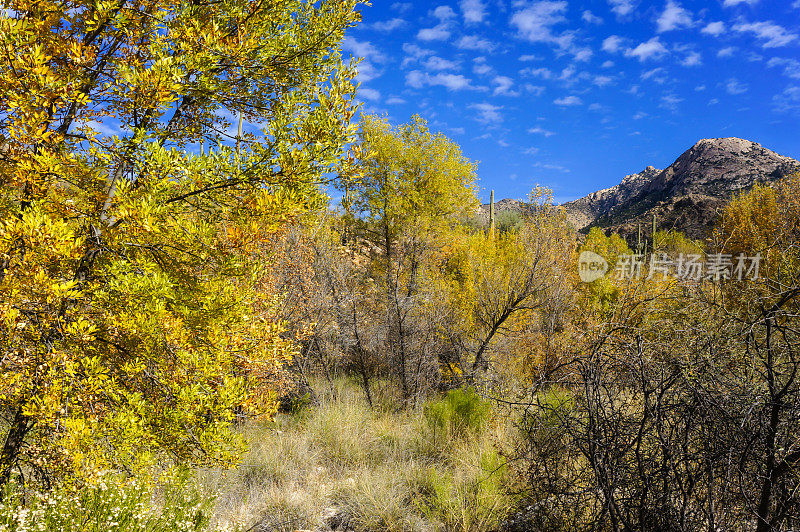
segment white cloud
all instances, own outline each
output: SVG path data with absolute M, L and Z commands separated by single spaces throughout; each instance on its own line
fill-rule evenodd
M 710 35 L 716 37 L 724 33 L 725 29 L 725 25 L 722 21 L 712 22 L 707 24 L 701 31 L 702 33 Z
M 496 45 L 493 43 L 487 40 L 474 35 L 464 35 L 456 42 L 456 46 L 461 49 L 481 51 L 481 52 L 490 53 L 496 49 Z
M 614 79 L 612 77 L 604 75 L 598 75 L 594 77 L 593 82 L 596 86 L 600 87 L 604 87 L 613 83 Z
M 385 103 L 388 105 L 402 105 L 408 103 L 404 99 L 397 97 L 392 96 L 388 98 Z
M 730 7 L 735 6 L 741 4 L 753 5 L 757 3 L 759 1 L 757 0 L 724 0 L 723 4 L 724 4 L 725 7 Z
M 540 96 L 546 91 L 545 87 L 541 86 L 534 85 L 527 82 L 524 86 L 524 90 L 536 96 Z
M 446 5 L 442 5 L 434 9 L 430 14 L 431 15 L 436 18 L 443 22 L 456 18 L 456 13 L 451 7 Z
M 472 60 L 474 61 L 473 72 L 479 75 L 485 75 L 493 72 L 493 68 L 487 64 L 485 58 L 479 57 Z
M 560 165 L 543 163 L 541 162 L 536 162 L 531 166 L 538 168 L 542 168 L 544 169 L 558 171 L 564 173 L 570 173 L 570 169 Z
M 738 49 L 735 47 L 728 47 L 720 49 L 717 53 L 717 57 L 721 58 L 734 56 L 735 51 Z
M 602 18 L 593 14 L 590 10 L 585 10 L 582 14 L 582 20 L 590 24 L 595 24 L 599 25 L 604 23 Z
M 611 10 L 619 17 L 624 17 L 628 15 L 633 12 L 635 8 L 637 3 L 632 0 L 608 0 L 609 5 L 611 6 Z
M 433 75 L 417 70 L 413 70 L 406 75 L 406 84 L 411 87 L 416 89 L 420 89 L 426 86 L 442 86 L 452 91 L 456 91 L 476 88 L 472 86 L 470 79 L 460 74 L 440 73 Z
M 609 60 L 607 60 L 600 66 L 605 69 L 611 68 L 615 66 L 615 64 L 613 61 Z
M 660 41 L 658 37 L 654 37 L 648 41 L 641 43 L 633 49 L 629 49 L 625 52 L 625 56 L 638 58 L 641 63 L 650 59 L 658 59 L 669 53 L 666 48 Z
M 702 57 L 700 53 L 696 52 L 690 52 L 687 56 L 681 63 L 684 66 L 690 67 L 694 66 L 698 66 L 702 65 Z
M 648 115 L 647 113 L 640 111 L 639 111 L 632 117 L 634 121 L 635 120 L 640 120 L 647 117 Z
M 450 30 L 444 25 L 439 25 L 432 28 L 423 28 L 417 33 L 417 37 L 419 40 L 426 41 L 447 40 L 451 34 Z
M 439 6 L 428 14 L 440 20 L 439 24 L 431 28 L 422 28 L 417 34 L 418 40 L 426 41 L 447 40 L 451 34 L 451 22 L 456 16 L 456 12 L 449 6 L 444 5 Z
M 425 87 L 429 76 L 423 72 L 418 70 L 413 70 L 406 75 L 406 85 L 416 89 L 420 89 Z
M 582 105 L 583 101 L 579 97 L 575 96 L 567 96 L 560 98 L 556 99 L 553 103 L 560 106 L 575 106 Z
M 481 23 L 486 15 L 485 6 L 481 0 L 460 0 L 460 7 L 462 11 L 464 19 L 467 24 Z
M 558 77 L 559 80 L 564 81 L 568 84 L 573 84 L 579 79 L 586 79 L 586 74 L 578 72 L 575 65 L 567 65 L 562 71 Z
M 526 54 L 519 57 L 519 61 L 524 62 L 539 61 L 543 59 L 542 57 L 535 55 L 530 54 Z
M 426 57 L 430 56 L 434 54 L 433 50 L 424 48 L 412 43 L 405 43 L 402 48 L 404 53 L 406 54 L 400 66 L 405 67 L 412 63 L 419 61 Z
M 432 71 L 451 70 L 458 68 L 458 63 L 436 56 L 432 56 L 422 63 L 426 70 Z
M 372 62 L 366 60 L 362 60 L 357 66 L 357 80 L 360 82 L 367 82 L 377 78 L 381 76 L 382 72 L 378 70 Z
M 748 86 L 742 83 L 736 78 L 731 78 L 725 83 L 725 88 L 728 93 L 732 95 L 737 95 L 745 93 L 749 90 Z
M 667 109 L 671 111 L 677 111 L 679 104 L 685 100 L 673 94 L 667 94 L 662 97 L 660 107 Z
M 406 21 L 400 18 L 394 18 L 389 20 L 376 22 L 365 26 L 366 28 L 381 32 L 388 33 L 405 26 Z
M 555 42 L 559 39 L 553 32 L 553 26 L 566 21 L 564 14 L 567 8 L 567 1 L 556 1 L 542 0 L 535 3 L 526 8 L 516 12 L 511 18 L 511 25 L 516 27 L 520 36 L 532 42 Z
M 495 87 L 493 94 L 495 96 L 507 96 L 514 97 L 519 96 L 520 92 L 512 90 L 514 85 L 514 81 L 510 78 L 506 76 L 497 76 L 491 81 Z
M 773 99 L 774 104 L 777 110 L 783 112 L 800 110 L 800 86 L 789 86 L 782 93 L 774 96 Z
M 369 42 L 365 41 L 359 41 L 347 35 L 342 42 L 342 49 L 349 52 L 355 56 L 360 57 L 377 62 L 382 62 L 386 59 L 383 53 L 379 51 L 376 47 Z
M 737 24 L 732 28 L 738 32 L 742 32 L 753 33 L 756 37 L 762 41 L 762 48 L 770 48 L 786 46 L 798 38 L 797 34 L 791 33 L 784 28 L 771 22 L 756 22 L 754 23 L 743 23 Z
M 485 102 L 483 103 L 472 104 L 467 107 L 478 112 L 478 120 L 485 123 L 499 124 L 504 120 L 500 112 L 504 108 L 501 106 L 496 106 Z
M 583 62 L 589 61 L 593 55 L 593 51 L 588 48 L 577 48 L 573 49 L 572 53 L 576 61 Z
M 100 122 L 93 120 L 89 120 L 87 121 L 82 121 L 80 126 L 85 126 L 90 128 L 99 134 L 110 138 L 116 136 L 121 137 L 129 135 L 133 132 L 126 128 L 115 127 L 112 124 Z M 226 134 L 230 137 L 234 137 L 237 133 L 232 126 L 228 128 Z M 232 115 L 226 117 L 231 124 L 235 120 Z
M 520 74 L 525 76 L 536 77 L 543 79 L 551 79 L 554 77 L 554 73 L 550 69 L 543 67 L 537 68 L 527 68 L 520 70 Z
M 401 12 L 405 12 L 409 10 L 414 6 L 411 2 L 396 2 L 391 5 L 391 9 Z
M 783 73 L 788 77 L 796 79 L 800 79 L 800 61 L 789 58 L 777 58 L 777 57 L 769 60 L 766 64 L 770 67 L 783 67 Z
M 528 131 L 528 133 L 535 134 L 544 135 L 542 136 L 549 137 L 555 135 L 555 133 L 538 126 L 526 130 Z
M 664 11 L 659 17 L 657 21 L 657 32 L 661 33 L 678 29 L 691 27 L 694 24 L 691 13 L 676 2 L 672 0 L 668 0 Z
M 664 84 L 668 79 L 667 72 L 663 67 L 658 67 L 651 70 L 643 72 L 640 76 L 643 81 L 650 80 L 656 83 L 660 84 Z
M 623 38 L 616 35 L 612 35 L 603 40 L 601 50 L 611 53 L 615 53 L 619 51 L 622 47 L 624 42 Z
M 380 99 L 380 93 L 378 90 L 367 88 L 358 88 L 358 95 L 367 100 L 376 101 Z

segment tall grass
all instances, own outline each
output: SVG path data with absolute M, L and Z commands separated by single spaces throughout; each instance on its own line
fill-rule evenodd
M 336 393 L 322 393 L 317 404 L 290 415 L 281 415 L 273 422 L 243 427 L 252 444 L 242 466 L 227 472 L 213 470 L 201 472 L 201 480 L 208 492 L 218 496 L 213 525 L 280 531 L 339 528 L 360 531 L 485 531 L 494 529 L 513 503 L 504 488 L 506 471 L 494 445 L 497 439 L 505 437 L 506 426 L 491 419 L 491 410 L 472 392 L 459 392 L 414 410 L 394 408 L 388 396 L 376 401 L 384 407 L 370 410 L 356 386 L 343 379 L 335 381 Z

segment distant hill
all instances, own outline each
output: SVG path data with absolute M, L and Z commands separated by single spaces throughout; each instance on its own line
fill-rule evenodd
M 495 202 L 495 217 L 507 212 L 524 212 L 528 210 L 527 204 L 519 200 L 511 199 L 503 199 Z M 488 225 L 489 221 L 489 203 L 480 206 L 477 213 L 478 220 L 484 225 Z
M 594 226 L 609 229 L 624 235 L 635 234 L 640 223 L 644 229 L 649 229 L 655 214 L 659 227 L 676 229 L 685 232 L 693 238 L 704 238 L 718 216 L 719 210 L 735 193 L 751 188 L 755 183 L 772 182 L 800 171 L 800 162 L 778 154 L 754 142 L 737 138 L 719 138 L 700 140 L 663 171 L 649 166 L 639 173 L 628 175 L 616 186 L 595 192 L 563 205 L 572 224 L 579 230 L 585 231 Z M 497 210 L 502 202 L 505 208 L 524 209 L 524 204 L 510 199 L 495 204 Z M 480 211 L 488 213 L 488 206 L 483 206 Z

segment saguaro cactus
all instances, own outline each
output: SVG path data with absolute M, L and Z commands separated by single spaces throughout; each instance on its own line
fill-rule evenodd
M 494 200 L 494 190 L 491 190 L 490 196 L 489 215 L 489 235 L 493 238 L 495 234 L 495 223 Z

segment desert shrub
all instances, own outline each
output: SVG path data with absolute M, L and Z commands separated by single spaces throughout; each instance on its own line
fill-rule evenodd
M 511 233 L 516 233 L 521 230 L 525 223 L 523 213 L 519 211 L 509 210 L 498 213 L 496 220 L 496 229 L 498 234 Z
M 456 437 L 479 431 L 486 423 L 490 410 L 490 403 L 486 401 L 471 388 L 458 388 L 449 391 L 443 398 L 431 401 L 424 406 L 424 415 L 428 425 L 435 435 L 440 434 L 447 437 L 456 436 Z
M 505 490 L 506 474 L 505 460 L 493 449 L 478 450 L 475 458 L 479 458 L 471 467 L 451 469 L 431 466 L 422 471 L 412 485 L 415 496 L 415 504 L 427 521 L 443 525 L 445 530 L 474 531 L 493 530 L 506 514 L 511 500 Z
M 46 492 L 24 490 L 18 479 L 9 483 L 0 502 L 0 532 L 44 531 L 77 532 L 170 532 L 177 531 L 196 532 L 208 530 L 212 500 L 202 497 L 187 472 L 182 471 L 172 475 L 164 482 L 153 488 L 137 479 L 129 480 L 113 474 L 106 475 L 92 486 L 76 490 L 68 486 L 58 487 Z

